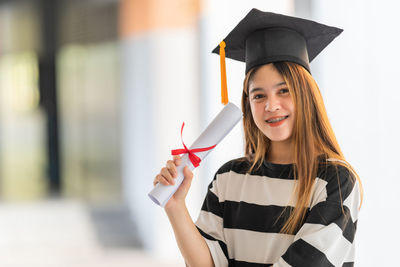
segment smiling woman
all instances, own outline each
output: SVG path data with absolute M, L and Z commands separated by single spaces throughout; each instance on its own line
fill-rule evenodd
M 322 97 L 315 81 L 307 70 L 295 63 L 289 62 L 275 62 L 250 70 L 246 76 L 243 90 L 242 106 L 245 116 L 251 112 L 250 118 L 244 121 L 246 140 L 246 156 L 253 163 L 251 169 L 255 167 L 256 163 L 261 164 L 263 160 L 281 164 L 294 163 L 298 177 L 304 177 L 299 182 L 297 196 L 298 207 L 307 206 L 307 202 L 310 198 L 311 189 L 314 174 L 318 168 L 320 157 L 338 159 L 337 164 L 344 168 L 349 169 L 354 177 L 360 182 L 355 170 L 345 160 L 328 119 Z M 306 210 L 297 208 L 293 211 L 284 228 L 284 232 L 294 232 L 299 226 L 301 220 L 305 215 Z M 274 123 L 269 123 L 270 118 L 282 118 Z M 257 135 L 265 136 L 264 141 L 260 142 Z
M 315 22 L 253 9 L 231 32 L 213 52 L 247 63 L 242 98 L 243 121 L 245 140 L 245 157 L 231 160 L 220 167 L 210 185 L 198 218 L 194 225 L 186 209 L 185 200 L 193 175 L 187 167 L 184 171 L 185 180 L 165 207 L 182 254 L 189 266 L 267 266 L 282 267 L 293 266 L 308 267 L 353 266 L 355 254 L 355 237 L 362 196 L 362 186 L 357 173 L 345 159 L 331 127 L 319 89 L 310 72 L 309 62 L 319 54 L 342 30 Z M 172 184 L 176 175 L 176 167 L 182 161 L 176 156 L 154 179 L 154 183 Z

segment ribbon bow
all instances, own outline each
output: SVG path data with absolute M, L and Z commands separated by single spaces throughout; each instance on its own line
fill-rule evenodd
M 216 145 L 204 148 L 188 149 L 183 141 L 183 139 L 182 135 L 184 126 L 184 121 L 181 128 L 181 140 L 184 147 L 183 149 L 179 149 L 171 150 L 171 154 L 174 155 L 178 155 L 187 153 L 189 154 L 189 158 L 194 167 L 198 167 L 201 161 L 201 160 L 198 156 L 193 153 L 198 152 L 202 152 L 210 150 L 216 147 Z

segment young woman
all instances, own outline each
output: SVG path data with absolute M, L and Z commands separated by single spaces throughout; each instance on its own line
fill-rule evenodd
M 186 166 L 184 172 L 185 178 L 178 190 L 164 207 L 172 225 L 179 248 L 188 266 L 313 266 L 354 266 L 355 236 L 362 191 L 358 175 L 343 156 L 328 119 L 321 94 L 316 83 L 310 74 L 309 63 L 317 54 L 339 34 L 335 28 L 309 21 L 253 9 L 225 39 L 227 56 L 238 59 L 240 50 L 245 50 L 246 74 L 244 81 L 242 100 L 243 121 L 245 141 L 245 157 L 229 161 L 218 170 L 211 184 L 196 223 L 192 221 L 184 203 L 194 175 Z M 174 156 L 155 178 L 153 183 L 174 184 L 176 168 L 180 163 L 180 156 Z M 311 44 L 318 34 L 329 35 L 330 42 L 326 41 L 327 36 L 323 36 L 316 44 Z M 235 50 L 235 44 L 246 44 Z M 319 30 L 308 35 L 315 27 Z M 238 35 L 245 39 L 237 42 Z M 332 39 L 332 30 L 336 35 Z

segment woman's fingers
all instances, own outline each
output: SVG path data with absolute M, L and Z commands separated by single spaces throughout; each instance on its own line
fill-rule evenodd
M 178 166 L 181 164 L 181 157 L 179 155 L 175 155 L 174 157 L 173 155 L 173 160 L 175 165 Z
M 160 183 L 164 185 L 169 185 L 169 183 L 162 175 L 158 174 L 155 178 L 153 182 L 154 187 L 157 183 Z
M 173 160 L 168 160 L 166 164 L 166 167 L 162 168 L 160 172 L 155 178 L 153 182 L 154 187 L 157 183 L 160 183 L 164 185 L 174 185 L 175 183 L 175 178 L 177 178 L 178 174 L 177 170 L 177 166 L 181 164 L 181 158 L 179 155 L 175 155 L 174 157 L 173 155 Z
M 162 168 L 160 173 L 164 179 L 168 181 L 168 183 L 172 185 L 173 184 L 175 183 L 171 173 L 169 169 L 167 167 L 163 167 L 165 168 Z
M 177 176 L 177 169 L 175 164 L 174 161 L 170 160 L 168 160 L 166 166 L 169 170 L 169 171 L 173 178 L 176 178 Z

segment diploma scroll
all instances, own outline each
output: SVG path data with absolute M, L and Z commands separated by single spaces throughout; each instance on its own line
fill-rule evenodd
M 236 106 L 229 102 L 196 140 L 189 149 L 209 147 L 218 144 L 234 127 L 242 118 L 242 111 Z M 178 189 L 184 178 L 183 173 L 183 167 L 188 166 L 192 172 L 194 168 L 195 168 L 189 159 L 188 154 L 183 154 L 181 163 L 177 168 L 178 177 L 175 180 L 175 184 L 166 186 L 160 183 L 158 183 L 148 195 L 155 203 L 163 207 Z M 202 161 L 212 149 L 204 152 L 197 152 L 195 153 Z

